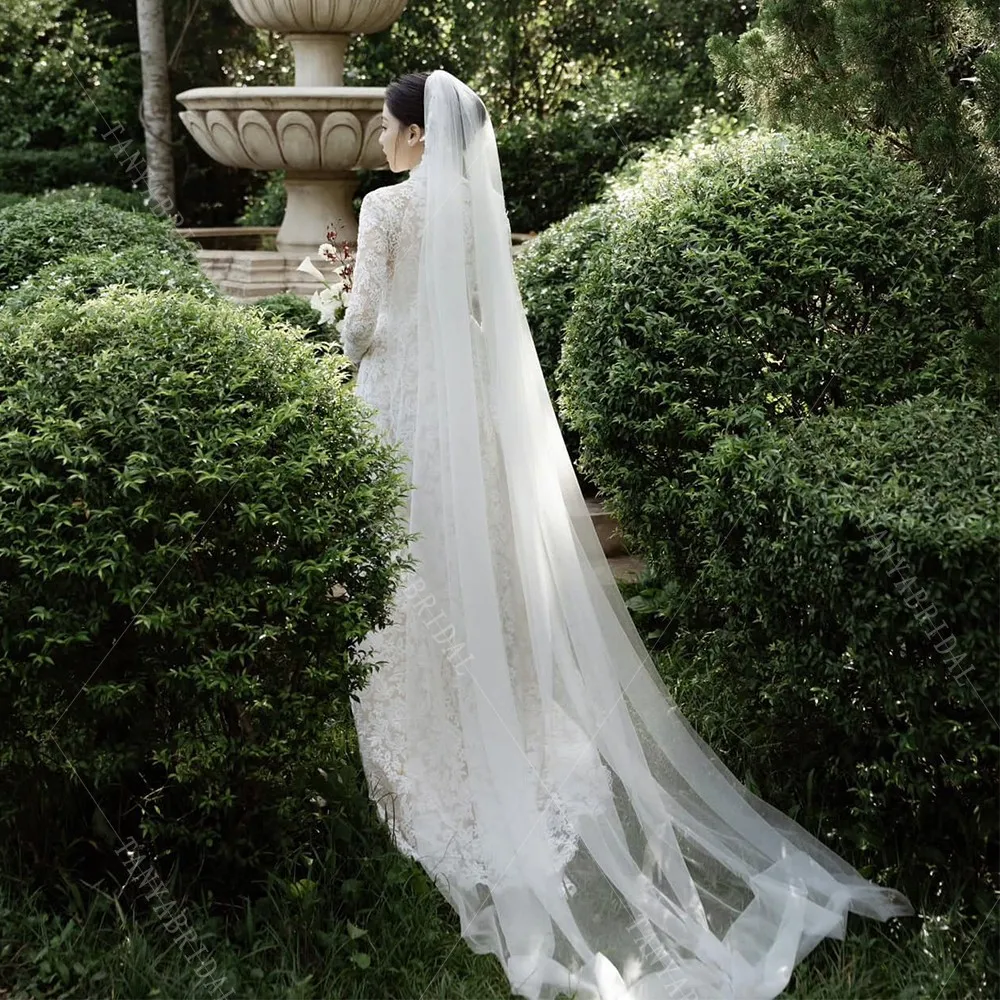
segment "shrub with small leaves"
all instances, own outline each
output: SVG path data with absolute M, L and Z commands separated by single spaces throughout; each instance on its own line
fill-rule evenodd
M 406 490 L 397 452 L 377 438 L 365 407 L 345 386 L 348 365 L 334 356 L 318 362 L 300 335 L 221 298 L 112 289 L 84 304 L 47 299 L 29 313 L 0 312 L 0 795 L 0 835 L 40 863 L 51 863 L 73 842 L 93 837 L 91 822 L 107 818 L 120 836 L 134 835 L 158 858 L 219 880 L 265 869 L 315 830 L 316 794 L 331 795 L 320 774 L 343 758 L 342 734 L 351 725 L 350 698 L 372 667 L 358 643 L 372 629 L 386 625 L 392 595 L 409 557 L 398 509 Z
M 661 182 L 636 185 L 634 198 L 621 202 L 612 235 L 596 247 L 579 287 L 567 331 L 559 380 L 564 416 L 581 437 L 581 469 L 599 485 L 633 547 L 672 577 L 693 581 L 701 568 L 688 551 L 692 543 L 693 464 L 719 436 L 790 423 L 831 407 L 886 404 L 935 390 L 961 397 L 971 385 L 964 337 L 982 312 L 974 289 L 976 269 L 970 226 L 954 217 L 951 201 L 922 185 L 920 173 L 854 140 L 795 134 L 787 136 L 747 136 L 681 161 L 664 162 Z
M 144 247 L 180 262 L 197 263 L 195 249 L 178 235 L 171 224 L 149 213 L 122 210 L 96 201 L 40 198 L 27 200 L 0 211 L 0 297 L 46 265 L 59 262 L 71 254 L 93 254 L 103 250 L 116 251 Z
M 805 420 L 790 434 L 769 428 L 743 437 L 723 436 L 697 465 L 692 517 L 702 575 L 699 586 L 669 595 L 658 613 L 673 631 L 666 673 L 691 721 L 742 779 L 751 778 L 767 800 L 836 840 L 834 848 L 897 869 L 914 888 L 942 875 L 996 889 L 1000 764 L 996 719 L 1000 713 L 1000 589 L 995 558 L 1000 544 L 1000 423 L 984 403 L 932 395 L 860 413 L 845 410 Z
M 30 308 L 49 295 L 80 302 L 97 295 L 102 289 L 115 285 L 150 291 L 171 291 L 199 293 L 209 296 L 216 294 L 214 287 L 194 262 L 178 258 L 175 254 L 159 249 L 140 246 L 118 251 L 103 251 L 96 253 L 71 254 L 60 261 L 46 266 L 28 278 L 3 300 L 3 307 L 13 311 Z

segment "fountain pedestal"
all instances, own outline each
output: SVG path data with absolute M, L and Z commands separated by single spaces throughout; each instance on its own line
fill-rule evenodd
M 326 241 L 326 226 L 321 234 L 316 232 L 317 224 L 324 219 L 329 220 L 328 227 L 336 230 L 339 242 L 346 240 L 356 243 L 357 225 L 351 205 L 358 184 L 356 176 L 347 170 L 337 175 L 298 173 L 288 176 L 285 185 L 288 200 L 285 215 L 277 236 L 277 245 L 280 250 L 290 253 L 313 253 L 319 244 Z M 300 238 L 301 233 L 321 236 L 320 241 L 303 244 Z

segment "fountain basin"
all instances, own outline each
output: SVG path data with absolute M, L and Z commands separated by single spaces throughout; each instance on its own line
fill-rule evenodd
M 384 88 L 310 87 L 212 87 L 187 90 L 176 98 L 185 108 L 179 116 L 205 153 L 228 166 L 247 169 L 339 174 L 358 169 L 380 169 L 387 165 L 378 140 L 381 110 L 384 99 Z
M 388 29 L 401 16 L 408 0 L 313 0 L 306 2 L 299 0 L 231 0 L 231 5 L 239 16 L 251 26 L 284 34 L 299 33 L 365 33 L 370 34 Z

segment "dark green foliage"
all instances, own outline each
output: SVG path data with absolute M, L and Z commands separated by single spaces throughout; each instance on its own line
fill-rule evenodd
M 95 141 L 107 127 L 107 122 L 133 113 L 141 94 L 141 79 L 136 36 L 119 38 L 111 1 L 97 0 L 88 11 L 85 0 L 5 0 L 0 7 L 0 148 L 6 151 L 26 148 L 60 150 Z M 0 177 L 7 172 L 0 166 Z
M 547 117 L 585 81 L 626 76 L 652 80 L 697 71 L 699 100 L 709 99 L 718 91 L 705 50 L 706 39 L 719 32 L 736 38 L 754 19 L 756 0 L 735 4 L 725 0 L 672 0 L 668 3 L 645 0 L 574 0 L 570 3 L 540 3 L 535 0 L 411 0 L 392 30 L 358 38 L 352 47 L 345 76 L 350 85 L 379 86 L 398 75 L 422 68 L 443 68 L 461 78 L 481 95 L 497 121 L 509 121 L 524 115 Z
M 171 251 L 142 246 L 122 250 L 91 253 L 71 254 L 58 262 L 47 265 L 24 281 L 18 288 L 3 300 L 3 306 L 10 311 L 29 309 L 47 296 L 81 302 L 98 294 L 107 286 L 118 285 L 149 291 L 172 291 L 198 293 L 208 296 L 214 295 L 214 287 L 192 261 L 180 258 Z
M 57 863 L 79 838 L 113 839 L 91 796 L 119 836 L 135 835 L 160 860 L 219 882 L 265 869 L 314 834 L 317 789 L 329 802 L 337 786 L 320 783 L 319 767 L 337 769 L 350 719 L 349 697 L 371 669 L 356 645 L 372 628 L 384 625 L 404 560 L 406 536 L 396 514 L 405 490 L 395 452 L 376 438 L 362 404 L 345 388 L 345 362 L 316 359 L 301 337 L 223 299 L 113 289 L 84 304 L 47 300 L 30 313 L 0 313 L 0 621 L 0 831 L 37 863 Z
M 913 891 L 933 877 L 978 883 L 988 896 L 998 848 L 998 664 L 1000 660 L 1000 588 L 995 565 L 1000 538 L 1000 460 L 997 417 L 980 402 L 948 400 L 935 394 L 858 414 L 846 411 L 808 419 L 790 433 L 769 429 L 741 438 L 723 436 L 698 464 L 692 507 L 691 557 L 703 567 L 701 583 L 683 596 L 652 595 L 664 620 L 672 618 L 667 675 L 693 722 L 740 777 L 751 777 L 767 800 L 836 841 L 830 846 L 895 867 Z
M 700 567 L 691 555 L 693 462 L 721 435 L 797 420 L 828 407 L 885 404 L 937 389 L 947 395 L 962 395 L 970 385 L 963 337 L 974 327 L 981 308 L 971 287 L 976 271 L 968 225 L 954 219 L 951 201 L 922 186 L 917 168 L 904 166 L 851 140 L 796 135 L 752 138 L 721 146 L 689 162 L 666 162 L 659 186 L 649 179 L 610 239 L 597 246 L 580 286 L 567 333 L 560 387 L 567 421 L 581 434 L 581 466 L 608 498 L 632 543 L 653 565 L 688 583 Z
M 586 206 L 547 227 L 535 238 L 527 242 L 515 259 L 515 270 L 527 316 L 550 395 L 556 400 L 556 371 L 560 361 L 563 339 L 576 296 L 577 285 L 585 272 L 594 248 L 608 239 L 620 199 L 629 197 L 630 189 L 643 184 L 665 156 L 683 157 L 722 138 L 734 136 L 741 125 L 737 118 L 718 114 L 710 108 L 698 116 L 685 131 L 649 150 L 638 160 L 632 161 L 615 176 L 611 185 L 598 202 Z
M 27 200 L 0 211 L 0 296 L 47 264 L 59 262 L 69 254 L 92 254 L 102 250 L 119 251 L 139 247 L 148 248 L 149 252 L 163 254 L 179 262 L 196 264 L 196 254 L 191 244 L 179 237 L 170 223 L 150 213 L 123 211 L 95 200 L 46 198 Z
M 274 171 L 258 177 L 258 186 L 249 194 L 243 211 L 236 220 L 237 224 L 248 226 L 280 226 L 283 219 L 287 201 L 287 197 L 284 185 L 284 171 Z
M 890 150 L 902 160 L 919 164 L 928 180 L 955 195 L 960 211 L 975 223 L 1000 209 L 1000 7 L 995 0 L 857 0 L 835 4 L 824 0 L 762 0 L 757 24 L 736 41 L 721 36 L 710 43 L 709 51 L 721 78 L 738 83 L 759 122 L 769 128 L 791 124 L 828 132 L 859 131 L 888 138 Z M 1000 265 L 1000 248 L 981 246 L 981 254 L 991 253 L 994 265 Z
M 0 192 L 39 195 L 51 189 L 65 189 L 77 184 L 86 183 L 104 186 L 119 186 L 126 190 L 131 187 L 130 179 L 123 166 L 114 156 L 109 145 L 101 143 L 89 143 L 56 149 L 0 149 Z
M 276 294 L 254 301 L 252 307 L 267 315 L 284 321 L 301 328 L 313 336 L 321 336 L 327 332 L 327 327 L 321 324 L 319 312 L 312 307 L 306 299 L 293 293 L 287 292 Z
M 1000 410 L 1000 212 L 988 218 L 978 229 L 977 242 L 980 247 L 989 246 L 995 248 L 996 254 L 987 253 L 983 259 L 984 267 L 980 282 L 982 306 L 982 320 L 969 335 L 968 340 L 974 366 L 973 377 L 978 395 L 987 400 L 994 409 Z M 996 266 L 990 264 L 991 257 L 996 257 Z
M 513 232 L 539 231 L 598 198 L 605 188 L 608 174 L 636 155 L 645 143 L 669 136 L 687 123 L 694 109 L 685 103 L 685 79 L 675 75 L 649 81 L 635 80 L 597 83 L 544 118 L 528 116 L 509 123 L 498 131 L 497 138 L 510 224 Z
M 309 301 L 293 293 L 279 293 L 253 302 L 250 306 L 268 317 L 285 322 L 304 331 L 305 338 L 308 342 L 325 346 L 339 344 L 339 339 L 336 329 L 331 325 L 321 324 L 319 312 L 310 305 Z

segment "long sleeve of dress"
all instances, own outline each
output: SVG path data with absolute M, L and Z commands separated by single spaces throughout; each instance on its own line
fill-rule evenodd
M 391 245 L 389 227 L 394 221 L 386 211 L 380 190 L 369 192 L 362 202 L 359 215 L 359 227 L 353 283 L 344 320 L 341 337 L 344 354 L 357 365 L 371 346 L 374 338 L 380 309 L 392 272 Z

